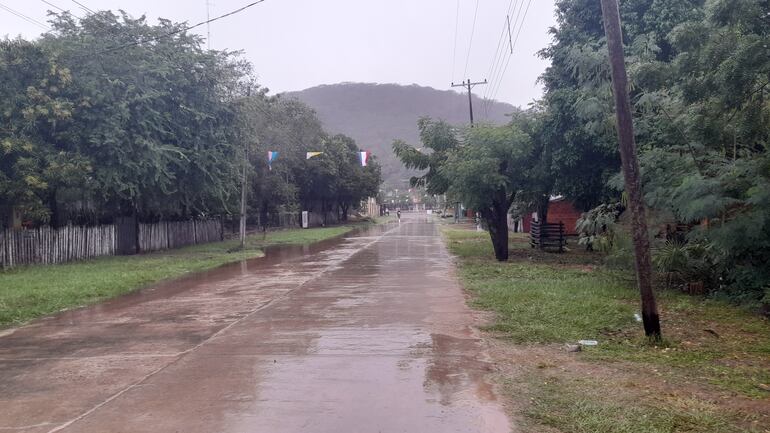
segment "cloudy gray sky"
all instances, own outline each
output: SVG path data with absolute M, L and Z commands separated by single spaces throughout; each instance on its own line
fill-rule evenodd
M 549 43 L 548 28 L 554 25 L 553 0 L 477 0 L 459 0 L 459 15 L 457 0 L 265 0 L 262 4 L 210 24 L 211 48 L 218 49 L 243 50 L 245 56 L 253 63 L 261 83 L 275 92 L 299 90 L 317 85 L 348 81 L 385 83 L 416 84 L 442 89 L 465 78 L 477 81 L 488 79 L 491 85 L 477 87 L 473 93 L 524 106 L 543 92 L 535 81 L 547 65 L 535 53 Z M 205 20 L 207 15 L 206 0 L 130 0 L 77 0 L 90 9 L 122 9 L 135 16 L 145 15 L 153 21 L 159 17 L 195 23 Z M 40 0 L 0 0 L 0 35 L 34 38 L 41 33 L 41 28 L 9 12 L 4 6 L 38 21 L 46 22 L 46 9 L 54 9 Z M 493 62 L 502 32 L 504 49 L 509 53 L 507 28 L 503 34 L 508 8 L 514 10 L 511 14 L 512 40 L 519 36 L 509 62 L 507 54 L 496 67 Z M 209 14 L 214 17 L 248 4 L 253 0 L 209 0 Z M 71 0 L 47 0 L 55 5 L 81 16 L 88 13 Z M 205 36 L 208 30 L 203 26 L 197 30 Z

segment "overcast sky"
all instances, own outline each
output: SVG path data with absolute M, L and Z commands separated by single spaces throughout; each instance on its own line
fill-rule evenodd
M 243 50 L 244 56 L 252 62 L 261 83 L 275 92 L 299 90 L 321 84 L 331 84 L 344 81 L 413 84 L 443 89 L 466 78 L 476 81 L 489 80 L 489 85 L 476 87 L 473 92 L 483 97 L 496 94 L 496 99 L 518 105 L 525 105 L 541 95 L 542 89 L 535 81 L 547 65 L 535 53 L 549 43 L 548 28 L 554 25 L 553 0 L 477 0 L 459 0 L 459 6 L 456 0 L 266 0 L 260 4 L 210 25 L 211 47 L 215 49 Z M 77 0 L 90 9 L 122 9 L 134 16 L 145 15 L 154 22 L 159 17 L 195 23 L 205 20 L 207 15 L 206 0 L 122 0 Z M 512 40 L 519 36 L 503 79 L 499 79 L 505 65 L 493 68 L 493 60 L 506 20 L 506 14 L 511 4 L 514 11 L 511 15 Z M 0 34 L 33 38 L 43 32 L 41 28 L 0 8 Z M 0 0 L 0 4 L 38 21 L 46 22 L 46 9 L 54 9 L 40 0 Z M 254 0 L 209 0 L 209 14 L 214 17 L 244 6 Z M 72 0 L 48 0 L 53 4 L 81 16 L 87 13 Z M 509 52 L 507 27 L 503 35 L 504 50 Z M 207 30 L 204 26 L 196 30 L 205 37 Z

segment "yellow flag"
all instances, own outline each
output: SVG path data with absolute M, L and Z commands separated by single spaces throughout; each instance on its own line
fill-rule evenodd
M 307 152 L 306 155 L 306 159 L 310 159 L 311 158 L 322 154 L 324 152 Z

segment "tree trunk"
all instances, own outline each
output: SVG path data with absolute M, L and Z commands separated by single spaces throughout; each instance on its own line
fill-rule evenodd
M 497 260 L 503 262 L 508 260 L 509 256 L 509 236 L 507 220 L 507 213 L 508 209 L 506 201 L 503 194 L 503 201 L 495 200 L 493 206 L 483 212 L 482 215 L 487 223 L 488 229 L 493 245 L 495 256 Z
M 538 216 L 538 221 L 542 224 L 546 224 L 548 220 L 548 213 L 550 201 L 550 195 L 544 194 L 538 198 L 536 206 L 537 206 L 536 212 Z
M 267 229 L 270 223 L 269 220 L 268 203 L 263 202 L 260 211 L 260 224 L 262 229 L 263 235 L 263 240 L 266 239 L 266 235 Z
M 322 216 L 323 226 L 326 226 L 327 224 L 327 210 L 326 201 L 324 200 L 322 200 L 321 204 L 321 208 Z
M 54 228 L 59 228 L 61 225 L 61 215 L 57 199 L 57 192 L 56 188 L 52 188 L 49 194 L 48 199 L 48 206 L 51 212 L 49 225 Z
M 346 222 L 348 219 L 348 211 L 349 205 L 346 205 L 344 204 L 340 206 L 342 213 L 341 217 L 341 221 Z

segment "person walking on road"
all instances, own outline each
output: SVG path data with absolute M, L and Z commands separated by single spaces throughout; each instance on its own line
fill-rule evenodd
M 398 221 L 400 224 L 401 220 L 401 210 L 399 210 L 401 209 L 397 210 L 397 215 Z

